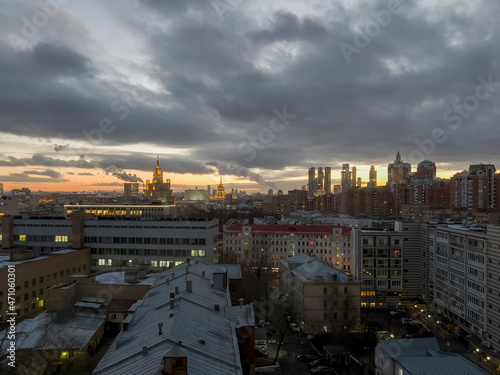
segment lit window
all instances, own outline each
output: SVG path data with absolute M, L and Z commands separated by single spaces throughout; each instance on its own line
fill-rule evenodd
M 24 241 L 22 242 L 26 241 L 26 235 L 19 235 L 19 241 Z
M 68 236 L 55 236 L 55 242 L 68 242 Z

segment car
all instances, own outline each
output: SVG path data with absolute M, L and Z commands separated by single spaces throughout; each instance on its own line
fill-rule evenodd
M 261 349 L 255 349 L 255 357 L 260 358 L 268 358 L 269 356 L 269 352 Z
M 300 330 L 299 326 L 295 323 L 291 323 L 289 327 L 290 327 L 291 331 L 294 333 L 299 333 L 300 331 Z
M 310 370 L 310 373 L 313 374 L 330 374 L 331 372 L 331 368 L 327 366 L 323 365 L 319 366 Z
M 388 313 L 392 316 L 400 315 L 401 313 L 397 311 L 393 310 L 394 311 L 391 311 Z
M 307 362 L 311 362 L 316 360 L 319 358 L 315 355 L 306 353 L 304 354 L 299 354 L 297 357 L 298 360 L 300 361 Z
M 310 368 L 314 368 L 320 365 L 324 365 L 324 363 L 322 359 L 320 358 L 317 359 L 309 363 L 308 366 Z

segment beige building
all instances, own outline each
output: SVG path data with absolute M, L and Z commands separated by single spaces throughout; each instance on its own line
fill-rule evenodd
M 0 285 L 0 324 L 7 320 L 7 313 L 11 305 L 8 304 L 9 290 L 8 279 L 15 275 L 15 309 L 17 321 L 44 310 L 47 303 L 48 289 L 71 281 L 71 276 L 76 274 L 85 275 L 90 272 L 90 249 L 86 248 L 79 250 L 72 250 L 68 249 L 55 251 L 36 257 L 33 251 L 23 251 L 19 249 L 10 249 L 8 254 L 4 248 L 4 253 L 0 254 L 0 280 L 5 280 Z
M 262 224 L 244 225 L 238 224 L 224 227 L 223 247 L 224 255 L 234 256 L 238 262 L 249 262 L 257 266 L 271 267 L 274 272 L 278 272 L 280 260 L 300 254 L 311 254 L 348 274 L 352 272 L 354 261 L 354 254 L 351 238 L 352 229 L 340 226 L 318 225 L 273 225 Z
M 340 270 L 317 258 L 306 254 L 280 260 L 280 293 L 285 296 L 286 302 L 290 308 L 292 316 L 297 322 L 305 333 L 336 332 L 352 331 L 358 326 L 360 318 L 360 282 L 354 280 Z

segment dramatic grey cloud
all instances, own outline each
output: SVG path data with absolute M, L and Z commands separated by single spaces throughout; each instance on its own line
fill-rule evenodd
M 388 165 L 398 150 L 413 163 L 424 157 L 438 162 L 438 169 L 463 170 L 473 161 L 500 162 L 495 128 L 500 114 L 500 31 L 498 21 L 500 3 L 494 0 L 436 2 L 429 0 L 417 2 L 401 1 L 401 6 L 392 8 L 393 1 L 269 1 L 236 2 L 221 13 L 217 0 L 111 2 L 87 4 L 78 0 L 61 7 L 31 38 L 23 34 L 24 17 L 29 20 L 41 9 L 37 2 L 0 0 L 0 64 L 0 167 L 47 168 L 83 168 L 94 174 L 115 167 L 109 174 L 122 179 L 141 179 L 135 171 L 153 172 L 156 154 L 160 153 L 163 172 L 185 174 L 229 174 L 257 182 L 261 187 L 300 188 L 300 181 L 286 179 L 306 175 L 308 166 L 332 166 L 337 173 L 341 163 Z M 29 155 L 2 142 L 1 134 L 47 141 L 47 153 L 35 149 Z M 14 34 L 25 39 L 21 45 L 12 42 Z M 443 129 L 439 142 L 433 139 L 437 129 Z M 284 107 L 294 118 L 282 116 Z M 148 145 L 140 151 L 135 145 Z

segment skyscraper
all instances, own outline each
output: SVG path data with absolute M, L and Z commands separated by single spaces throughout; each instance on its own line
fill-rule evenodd
M 314 197 L 315 186 L 315 167 L 311 167 L 309 168 L 308 177 L 308 198 L 311 199 Z
M 331 194 L 332 190 L 331 189 L 331 167 L 325 167 L 324 186 L 324 190 L 326 195 L 327 195 Z
M 346 164 L 342 164 L 341 175 L 341 184 L 342 192 L 346 192 L 351 186 L 351 173 L 349 170 L 349 163 L 344 163 Z
M 377 187 L 377 172 L 375 169 L 374 165 L 373 164 L 370 168 L 369 175 L 369 181 L 367 185 L 368 188 L 373 188 Z
M 357 177 L 356 175 L 357 169 L 356 167 L 352 167 L 351 177 L 351 181 L 352 187 L 356 187 L 357 185 Z
M 146 184 L 145 197 L 152 199 L 157 200 L 170 204 L 175 204 L 175 200 L 171 186 L 170 179 L 166 179 L 164 183 L 163 178 L 163 174 L 159 164 L 159 157 L 157 157 L 157 163 L 153 177 L 152 181 L 148 180 L 147 179 Z
M 411 171 L 411 163 L 404 163 L 402 159 L 399 150 L 393 163 L 388 164 L 388 179 L 387 186 L 390 186 L 391 192 L 394 188 L 394 184 L 398 184 L 402 181 L 407 179 L 409 174 Z
M 321 191 L 325 190 L 323 188 L 324 176 L 323 169 L 324 168 L 320 167 L 318 169 L 318 175 L 316 181 L 316 191 Z

